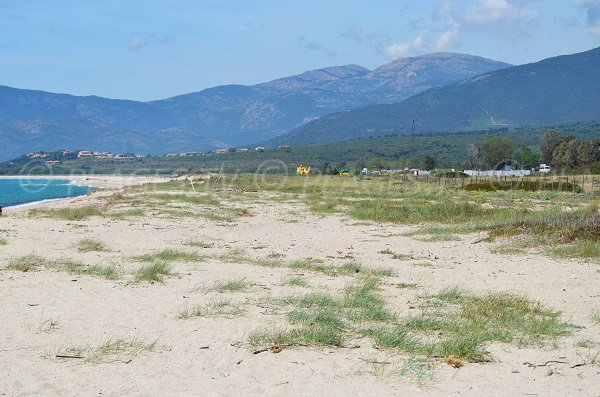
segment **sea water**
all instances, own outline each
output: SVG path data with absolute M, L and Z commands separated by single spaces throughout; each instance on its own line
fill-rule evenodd
M 89 186 L 83 186 L 77 185 L 74 181 L 53 179 L 35 179 L 29 177 L 20 179 L 0 179 L 0 207 L 8 207 L 43 201 L 74 197 L 88 194 L 93 188 Z

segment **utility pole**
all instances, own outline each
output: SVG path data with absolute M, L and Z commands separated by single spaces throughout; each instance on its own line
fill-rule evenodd
M 412 123 L 412 127 L 411 144 L 411 152 L 414 152 L 415 133 L 415 122 L 413 119 Z

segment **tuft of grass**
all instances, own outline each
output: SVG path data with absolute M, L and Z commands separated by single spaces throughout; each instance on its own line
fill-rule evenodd
M 76 345 L 43 351 L 42 357 L 48 359 L 52 360 L 56 359 L 60 360 L 66 358 L 78 358 L 91 363 L 101 363 L 118 361 L 129 362 L 134 358 L 140 355 L 144 352 L 151 352 L 155 350 L 158 342 L 158 339 L 148 343 L 138 338 L 108 338 L 97 346 L 85 345 Z
M 158 261 L 165 262 L 204 262 L 207 258 L 196 253 L 192 253 L 184 251 L 172 249 L 166 249 L 155 253 L 143 255 L 132 258 L 137 261 L 144 262 L 154 262 Z
M 203 292 L 217 292 L 221 293 L 232 292 L 241 292 L 246 290 L 250 288 L 252 284 L 243 279 L 239 279 L 237 280 L 232 280 L 217 282 L 214 283 L 211 287 L 203 288 Z
M 433 299 L 447 303 L 453 304 L 461 302 L 468 292 L 464 290 L 457 286 L 453 286 L 451 287 L 447 287 L 441 290 L 438 294 L 434 295 L 427 296 L 427 298 Z
M 289 279 L 283 280 L 282 285 L 287 286 L 308 287 L 308 282 L 304 279 L 300 277 L 296 276 L 288 278 Z
M 77 243 L 76 247 L 79 252 L 97 252 L 108 251 L 106 245 L 102 242 L 98 240 L 90 239 L 83 239 Z
M 555 256 L 567 258 L 595 259 L 600 259 L 600 241 L 582 241 L 574 244 L 555 247 L 550 250 L 550 253 Z
M 7 245 L 7 240 L 4 238 L 0 238 L 0 246 Z
M 454 357 L 474 362 L 490 360 L 485 348 L 487 343 L 494 342 L 514 343 L 521 345 L 542 344 L 546 341 L 570 334 L 573 326 L 560 321 L 560 313 L 545 308 L 541 303 L 519 295 L 508 293 L 491 293 L 479 296 L 471 295 L 453 286 L 437 294 L 425 297 L 421 307 L 423 313 L 403 318 L 394 326 L 381 327 L 368 330 L 367 335 L 371 335 L 379 347 L 392 348 L 433 357 Z M 432 299 L 437 304 L 431 305 Z
M 338 273 L 342 275 L 361 275 L 377 277 L 390 277 L 395 275 L 394 270 L 388 267 L 384 268 L 376 268 L 366 267 L 361 264 L 357 262 L 348 262 L 337 268 Z
M 293 262 L 288 265 L 288 268 L 295 270 L 303 270 L 330 275 L 335 274 L 335 270 L 333 266 L 326 265 L 322 263 L 322 261 L 315 260 L 310 258 L 306 258 L 308 259 L 298 260 Z
M 68 207 L 49 210 L 34 210 L 30 211 L 30 215 L 44 215 L 49 217 L 54 218 L 73 221 L 76 220 L 84 220 L 94 216 L 102 216 L 103 212 L 99 208 L 95 206 L 87 205 L 89 206 L 77 207 Z
M 341 305 L 347 312 L 347 316 L 351 321 L 360 323 L 367 322 L 380 322 L 392 320 L 394 315 L 387 310 L 385 300 L 375 292 L 379 285 L 377 279 L 371 278 L 354 285 L 347 287 L 344 292 L 344 296 Z
M 110 212 L 108 215 L 111 219 L 120 220 L 135 217 L 140 217 L 145 216 L 145 211 L 142 209 L 136 208 L 138 209 L 130 209 L 126 210 L 114 211 Z
M 200 240 L 187 240 L 184 244 L 189 246 L 206 249 L 215 247 L 215 242 L 207 242 Z
M 141 281 L 156 282 L 163 282 L 164 277 L 172 274 L 171 270 L 168 264 L 164 263 L 155 263 L 139 268 L 134 274 L 135 280 L 139 282 Z
M 596 325 L 600 325 L 600 311 L 597 311 L 592 313 L 591 318 L 592 322 L 596 324 Z
M 33 271 L 37 270 L 39 267 L 46 266 L 48 262 L 46 258 L 33 254 L 28 255 L 10 259 L 7 268 L 13 270 L 24 272 Z
M 403 282 L 401 283 L 393 284 L 396 288 L 405 289 L 414 289 L 418 287 L 419 285 L 415 283 L 407 283 Z
M 414 263 L 413 266 L 420 267 L 434 268 L 436 266 L 433 263 L 429 262 L 416 262 L 418 263 Z
M 461 239 L 457 236 L 452 234 L 436 234 L 432 235 L 426 235 L 422 236 L 414 237 L 414 239 L 422 242 L 435 242 L 454 241 L 458 241 Z
M 230 300 L 220 299 L 218 300 L 213 300 L 205 305 L 196 305 L 191 308 L 186 307 L 181 310 L 178 316 L 181 319 L 186 319 L 196 317 L 228 317 L 228 318 L 240 316 L 244 313 L 244 309 L 239 305 L 232 303 Z
M 118 279 L 120 275 L 115 266 L 103 266 L 97 265 L 87 266 L 78 261 L 66 258 L 62 258 L 54 260 L 51 260 L 32 254 L 23 257 L 13 258 L 9 263 L 8 268 L 14 270 L 25 272 L 35 270 L 41 267 L 51 268 L 59 271 L 63 271 L 75 274 L 81 274 L 101 277 L 109 279 Z
M 37 325 L 30 327 L 31 331 L 37 334 L 44 333 L 49 333 L 57 329 L 59 324 L 58 318 L 51 316 L 46 318 L 41 316 L 39 321 Z

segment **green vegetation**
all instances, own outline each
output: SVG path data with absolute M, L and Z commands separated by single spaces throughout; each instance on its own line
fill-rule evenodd
M 376 328 L 366 328 L 364 334 L 373 337 L 377 345 L 384 348 L 392 348 L 415 354 L 422 354 L 434 357 L 447 357 L 451 356 L 471 361 L 485 361 L 490 358 L 484 347 L 489 342 L 515 343 L 520 346 L 543 343 L 548 340 L 569 334 L 572 326 L 566 323 L 561 322 L 559 313 L 545 308 L 539 303 L 518 295 L 507 293 L 492 293 L 481 296 L 471 295 L 457 288 L 444 290 L 439 295 L 423 297 L 421 303 L 421 313 L 401 319 L 395 325 Z
M 212 286 L 203 288 L 201 289 L 205 292 L 217 292 L 221 293 L 234 292 L 242 292 L 247 290 L 253 285 L 244 279 L 236 279 L 232 280 L 225 281 L 215 282 Z
M 48 210 L 49 209 L 36 209 L 29 212 L 31 216 L 36 216 L 40 215 L 60 219 L 73 221 L 84 220 L 94 216 L 102 216 L 103 212 L 98 208 L 94 206 L 88 205 L 89 206 L 77 207 L 67 207 Z
M 213 300 L 205 305 L 196 305 L 191 308 L 187 308 L 187 307 L 180 311 L 178 318 L 185 319 L 196 317 L 223 317 L 230 318 L 239 316 L 244 313 L 244 309 L 239 305 L 235 304 L 228 300 L 222 299 L 217 300 Z
M 86 362 L 95 363 L 99 363 L 121 361 L 127 363 L 144 352 L 151 352 L 155 350 L 157 345 L 158 340 L 149 343 L 137 338 L 122 338 L 117 339 L 109 338 L 97 346 L 93 346 L 89 344 L 83 345 L 77 345 L 49 350 L 43 352 L 42 356 L 47 359 L 56 359 L 60 360 L 68 358 L 71 359 L 81 359 Z
M 514 158 L 526 167 L 531 165 L 531 155 L 521 154 L 524 148 L 539 150 L 539 139 L 550 128 L 559 130 L 562 134 L 584 140 L 596 139 L 600 133 L 600 123 L 591 122 L 536 128 L 498 129 L 482 131 L 428 134 L 417 134 L 412 144 L 410 136 L 399 136 L 393 133 L 385 133 L 380 136 L 330 143 L 296 146 L 287 151 L 281 150 L 268 150 L 264 152 L 228 153 L 224 154 L 204 153 L 190 157 L 152 157 L 114 160 L 106 159 L 64 159 L 62 163 L 53 167 L 53 172 L 65 174 L 87 174 L 91 169 L 97 174 L 111 174 L 117 172 L 125 174 L 161 174 L 166 175 L 212 171 L 218 172 L 223 164 L 225 172 L 254 172 L 265 162 L 281 160 L 290 174 L 295 173 L 292 164 L 306 164 L 321 173 L 346 168 L 359 173 L 363 166 L 371 169 L 388 168 L 402 168 L 408 166 L 416 166 L 426 168 L 425 160 L 429 157 L 433 158 L 438 168 L 465 168 L 483 166 L 481 149 L 477 157 L 481 160 L 481 164 L 472 164 L 467 147 L 471 144 L 482 145 L 487 136 L 500 136 L 511 140 L 517 148 Z M 31 161 L 26 155 L 0 165 L 0 174 L 18 174 L 24 165 Z M 36 171 L 47 172 L 47 167 L 39 167 Z M 174 200 L 174 198 L 164 197 L 165 202 Z M 199 183 L 195 183 L 196 188 L 203 186 Z M 193 191 L 188 182 L 189 192 Z
M 136 281 L 159 282 L 164 282 L 164 276 L 172 275 L 173 274 L 168 264 L 162 263 L 154 263 L 149 265 L 141 267 L 136 271 L 134 275 Z
M 80 252 L 97 252 L 108 251 L 107 246 L 102 242 L 97 240 L 91 239 L 83 239 L 77 243 L 77 250 Z
M 5 245 L 7 245 L 7 240 L 5 238 L 1 238 L 0 236 L 0 246 Z
M 454 357 L 475 362 L 490 359 L 485 346 L 492 342 L 514 343 L 519 346 L 542 344 L 562 336 L 569 335 L 573 326 L 560 320 L 560 313 L 548 309 L 538 302 L 519 295 L 504 292 L 481 295 L 473 295 L 456 287 L 446 288 L 438 294 L 419 298 L 420 313 L 403 317 L 399 317 L 390 311 L 383 297 L 377 293 L 379 286 L 377 279 L 365 279 L 346 288 L 340 297 L 319 292 L 285 299 L 278 303 L 293 306 L 286 316 L 289 326 L 272 329 L 259 329 L 249 333 L 248 342 L 254 346 L 267 345 L 300 346 L 343 346 L 348 341 L 361 336 L 371 338 L 381 348 L 398 350 L 414 355 L 429 357 Z
M 15 258 L 9 260 L 7 268 L 11 270 L 21 271 L 23 272 L 34 271 L 41 267 L 45 266 L 49 262 L 44 258 L 34 254 L 29 255 L 23 256 Z
M 248 341 L 253 346 L 263 345 L 310 346 L 341 346 L 355 326 L 367 322 L 376 322 L 389 320 L 394 316 L 385 308 L 385 302 L 375 291 L 379 285 L 376 279 L 366 279 L 345 289 L 343 296 L 338 298 L 328 294 L 312 293 L 302 296 L 288 298 L 285 303 L 294 305 L 294 309 L 288 313 L 287 318 L 292 327 L 273 330 L 256 330 L 249 334 Z
M 304 279 L 300 277 L 296 276 L 294 277 L 290 277 L 284 280 L 283 279 L 282 285 L 286 286 L 307 287 L 309 286 L 308 282 Z
M 207 257 L 199 255 L 195 253 L 172 249 L 167 249 L 151 254 L 147 254 L 139 256 L 132 258 L 137 261 L 144 262 L 153 262 L 157 261 L 168 262 L 204 262 Z
M 112 266 L 86 265 L 80 262 L 66 258 L 52 260 L 33 254 L 14 258 L 9 261 L 8 269 L 25 272 L 38 270 L 41 267 L 43 267 L 80 275 L 88 275 L 100 277 L 108 279 L 118 279 L 120 275 L 116 267 Z

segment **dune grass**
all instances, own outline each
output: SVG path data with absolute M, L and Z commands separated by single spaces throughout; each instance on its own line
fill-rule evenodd
M 551 249 L 550 253 L 558 257 L 570 258 L 587 259 L 600 259 L 600 241 L 582 241 L 577 243 L 556 247 Z
M 252 284 L 244 279 L 231 279 L 233 280 L 222 281 L 214 282 L 212 286 L 200 288 L 204 293 L 210 292 L 226 293 L 231 292 L 242 292 L 246 291 L 251 288 Z
M 437 295 L 421 297 L 421 313 L 402 318 L 394 325 L 364 329 L 364 334 L 373 338 L 378 347 L 396 349 L 409 353 L 426 355 L 432 357 L 456 357 L 472 362 L 487 361 L 491 358 L 486 349 L 487 344 L 493 342 L 513 343 L 519 346 L 542 344 L 571 333 L 573 326 L 560 320 L 560 314 L 545 307 L 540 303 L 523 296 L 505 292 L 491 293 L 479 296 L 470 294 L 457 288 L 443 290 Z
M 296 276 L 294 276 L 286 279 L 281 282 L 281 285 L 285 286 L 304 287 L 308 287 L 309 285 L 307 281 L 304 278 Z
M 145 266 L 140 267 L 139 269 L 135 271 L 134 276 L 135 280 L 139 282 L 164 282 L 164 276 L 168 276 L 173 274 L 171 270 L 169 265 L 165 263 L 152 263 L 152 264 Z
M 77 250 L 80 252 L 99 252 L 108 251 L 106 244 L 98 240 L 92 239 L 84 239 L 79 241 L 76 245 Z
M 292 305 L 293 309 L 286 316 L 290 326 L 276 329 L 259 329 L 250 333 L 248 337 L 248 343 L 254 346 L 270 344 L 292 346 L 342 346 L 350 335 L 354 326 L 367 322 L 378 322 L 393 319 L 393 314 L 386 309 L 385 301 L 374 291 L 378 288 L 378 279 L 366 279 L 355 284 L 348 286 L 340 298 L 326 293 L 311 293 L 282 300 L 282 304 Z
M 234 303 L 226 299 L 219 299 L 217 300 L 212 300 L 204 305 L 195 305 L 190 308 L 186 307 L 180 311 L 178 317 L 181 319 L 187 319 L 195 317 L 221 317 L 230 318 L 237 317 L 243 314 L 244 310 L 242 306 Z
M 80 220 L 84 220 L 96 216 L 102 216 L 103 212 L 97 206 L 87 205 L 89 206 L 75 207 L 67 207 L 48 210 L 49 209 L 36 209 L 29 212 L 30 215 L 35 216 L 39 215 L 46 216 L 53 218 L 73 221 Z
M 257 329 L 248 335 L 248 343 L 253 346 L 268 345 L 307 346 L 343 346 L 349 341 L 361 337 L 371 338 L 378 348 L 389 349 L 429 358 L 454 357 L 473 362 L 487 361 L 491 358 L 486 349 L 487 345 L 494 342 L 512 343 L 518 346 L 541 345 L 571 333 L 573 325 L 561 321 L 559 313 L 545 307 L 540 303 L 523 296 L 504 292 L 475 295 L 456 287 L 446 288 L 437 294 L 419 297 L 419 313 L 406 316 L 399 316 L 391 311 L 384 298 L 378 293 L 379 283 L 376 278 L 368 278 L 346 287 L 340 297 L 325 293 L 312 293 L 283 299 L 278 304 L 292 306 L 286 317 L 288 325 L 272 329 Z
M 154 262 L 158 261 L 163 262 L 204 262 L 207 258 L 194 252 L 189 252 L 180 250 L 172 249 L 167 249 L 150 254 L 147 254 L 133 257 L 134 260 L 141 262 Z
M 0 246 L 3 246 L 8 244 L 7 240 L 4 238 L 0 237 Z
M 8 269 L 25 272 L 37 270 L 42 267 L 75 274 L 95 276 L 113 280 L 119 278 L 120 274 L 115 266 L 86 265 L 78 261 L 67 258 L 61 258 L 52 260 L 34 254 L 18 257 L 9 260 Z
M 13 258 L 9 260 L 7 267 L 8 269 L 18 271 L 25 272 L 34 271 L 48 264 L 48 260 L 46 258 L 39 256 L 35 254 L 29 254 L 29 255 Z
M 54 360 L 71 359 L 80 359 L 86 362 L 99 364 L 100 363 L 120 361 L 128 363 L 134 358 L 145 352 L 151 352 L 155 350 L 157 346 L 158 340 L 147 342 L 138 338 L 110 338 L 95 346 L 89 344 L 83 345 L 76 345 L 51 349 L 43 352 L 42 357 L 48 359 Z
M 66 258 L 59 259 L 47 262 L 46 266 L 55 269 L 55 270 L 68 272 L 72 274 L 96 276 L 112 280 L 120 278 L 120 273 L 115 266 L 86 265 L 78 261 Z

